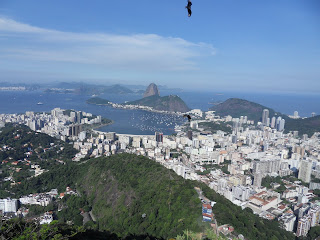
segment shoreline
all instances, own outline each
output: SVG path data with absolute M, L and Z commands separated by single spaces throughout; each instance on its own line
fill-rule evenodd
M 85 102 L 88 104 L 100 106 L 109 106 L 113 108 L 127 110 L 139 110 L 156 113 L 165 114 L 175 115 L 179 116 L 183 116 L 184 113 L 180 112 L 174 112 L 162 110 L 157 110 L 152 108 L 152 107 L 140 105 L 126 105 L 115 103 L 109 102 L 111 103 L 105 104 L 101 104 L 91 103 Z M 125 107 L 127 106 L 132 106 L 130 107 Z
M 95 129 L 97 129 L 105 126 L 112 125 L 114 122 L 114 120 L 109 119 L 112 121 L 109 123 L 99 124 L 98 126 L 94 126 L 90 127 L 89 123 L 88 126 L 89 128 L 85 130 L 99 131 Z

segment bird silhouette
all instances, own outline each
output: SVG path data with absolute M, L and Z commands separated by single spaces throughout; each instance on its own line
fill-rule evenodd
M 192 11 L 191 12 L 191 7 L 192 3 L 191 0 L 188 0 L 188 3 L 186 7 L 184 8 L 187 8 L 188 12 L 188 17 L 191 17 Z
M 188 114 L 184 114 L 183 117 L 187 117 L 189 122 L 191 121 L 191 116 Z

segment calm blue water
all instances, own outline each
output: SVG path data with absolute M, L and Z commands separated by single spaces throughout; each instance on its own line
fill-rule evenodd
M 262 105 L 273 109 L 284 114 L 289 115 L 293 115 L 293 111 L 297 111 L 301 117 L 311 117 L 311 113 L 314 112 L 318 115 L 320 114 L 320 93 L 311 95 L 293 94 L 263 94 L 259 93 L 231 92 L 223 92 L 225 93 L 217 92 L 181 92 L 176 94 L 178 95 L 185 101 L 190 108 L 199 108 L 206 111 L 213 106 L 210 102 L 221 102 L 226 100 L 229 98 L 239 98 L 244 99 L 261 104 Z
M 106 106 L 98 106 L 86 104 L 86 100 L 91 97 L 72 94 L 49 94 L 39 91 L 28 92 L 0 91 L 0 113 L 23 113 L 27 111 L 43 112 L 47 112 L 56 107 L 64 109 L 73 109 L 88 112 L 114 120 L 114 124 L 101 128 L 102 131 L 114 131 L 119 133 L 140 134 L 154 134 L 155 131 L 161 131 L 165 134 L 172 134 L 175 124 L 179 124 L 187 120 L 171 115 L 157 114 L 139 110 L 128 110 L 116 109 Z M 231 97 L 236 97 L 246 99 L 274 109 L 285 114 L 293 114 L 294 111 L 298 111 L 300 116 L 307 117 L 311 116 L 311 112 L 320 113 L 320 95 L 261 94 L 247 93 L 223 93 L 223 95 L 212 92 L 201 93 L 193 92 L 178 92 L 162 91 L 160 95 L 176 94 L 180 96 L 187 104 L 191 108 L 199 108 L 203 110 L 207 110 L 212 106 L 209 102 L 223 101 Z M 132 94 L 119 95 L 111 94 L 99 96 L 111 101 L 119 103 L 139 99 L 142 95 Z M 38 101 L 44 103 L 43 105 L 37 105 Z
M 103 127 L 98 130 L 105 131 L 114 131 L 118 133 L 139 134 L 151 135 L 155 133 L 155 131 L 160 131 L 166 134 L 170 134 L 174 133 L 174 127 L 176 124 L 180 124 L 186 119 L 172 115 L 154 113 L 138 110 L 129 110 L 117 109 L 107 106 L 99 106 L 87 104 L 86 100 L 92 96 L 84 96 L 72 94 L 62 94 L 46 93 L 39 91 L 28 92 L 28 91 L 21 92 L 13 91 L 0 91 L 0 113 L 23 113 L 27 111 L 42 112 L 48 112 L 54 108 L 58 107 L 64 109 L 73 109 L 88 112 L 108 118 L 114 121 L 114 124 Z M 140 95 L 131 94 L 127 95 L 110 95 L 112 94 L 100 96 L 111 101 L 121 103 L 125 101 L 135 100 L 140 98 Z M 37 105 L 38 102 L 42 102 L 44 105 Z

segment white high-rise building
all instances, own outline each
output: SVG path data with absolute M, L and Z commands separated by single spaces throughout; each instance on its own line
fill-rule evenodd
M 198 149 L 200 146 L 200 144 L 199 139 L 196 138 L 192 140 L 192 145 L 193 147 Z
M 194 129 L 198 129 L 198 122 L 196 121 L 191 121 L 190 124 L 190 128 Z
M 282 119 L 280 124 L 280 128 L 281 130 L 279 131 L 283 131 L 285 127 L 285 119 Z
M 274 117 L 272 117 L 271 122 L 271 128 L 275 128 L 276 122 L 276 118 Z
M 236 200 L 237 199 L 241 201 L 245 201 L 248 200 L 251 195 L 252 195 L 251 193 L 251 189 L 249 187 L 245 187 L 245 186 L 240 185 L 238 186 L 233 186 L 232 189 L 233 196 Z
M 276 123 L 275 127 L 279 132 L 280 124 L 280 123 L 282 119 L 280 116 L 276 119 Z
M 311 227 L 312 227 L 316 226 L 319 222 L 320 218 L 320 206 L 316 206 L 312 208 L 311 208 L 308 213 L 308 215 L 309 215 L 311 219 L 309 220 L 311 220 L 310 223 Z
M 267 126 L 267 120 L 269 117 L 269 110 L 268 109 L 264 109 L 262 115 L 262 124 L 265 126 Z
M 279 116 L 277 119 L 276 124 L 276 129 L 279 131 L 283 131 L 284 129 L 285 124 L 285 120 L 283 119 Z
M 8 198 L 6 199 L 0 199 L 0 210 L 2 210 L 2 212 L 7 213 L 15 213 L 17 211 L 18 203 L 17 199 L 12 199 Z
M 299 219 L 297 229 L 296 236 L 298 237 L 303 236 L 307 236 L 307 234 L 310 228 L 310 216 L 307 216 L 307 215 Z
M 258 173 L 254 174 L 254 180 L 253 185 L 256 187 L 261 187 L 262 179 L 263 175 L 262 177 L 262 173 Z
M 310 181 L 312 168 L 312 161 L 304 160 L 302 160 L 300 164 L 299 173 L 298 178 L 307 183 L 311 182 Z
M 287 231 L 293 231 L 294 225 L 296 220 L 296 216 L 294 214 L 286 213 L 284 214 L 280 217 L 279 218 L 279 222 L 280 220 L 283 224 L 283 228 Z

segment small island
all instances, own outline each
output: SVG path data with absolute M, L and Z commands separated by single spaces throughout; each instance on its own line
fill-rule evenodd
M 88 99 L 86 102 L 86 103 L 96 105 L 110 105 L 111 103 L 110 101 L 99 97 L 95 97 Z

